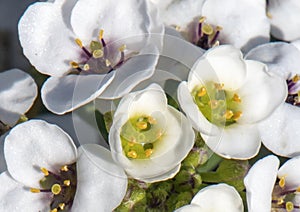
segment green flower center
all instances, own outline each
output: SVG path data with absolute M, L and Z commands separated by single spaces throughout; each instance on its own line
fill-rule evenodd
M 207 120 L 214 124 L 218 126 L 228 126 L 235 123 L 242 115 L 240 108 L 240 104 L 242 101 L 240 97 L 236 93 L 229 91 L 223 89 L 224 85 L 222 84 L 212 82 L 208 82 L 205 86 L 197 86 L 192 90 L 192 94 L 194 101 L 200 110 Z
M 155 148 L 161 141 L 164 133 L 162 123 L 158 123 L 156 119 L 150 116 L 144 115 L 140 115 L 142 116 L 137 116 L 130 119 L 122 126 L 120 136 L 124 155 L 130 159 L 147 159 L 151 157 L 155 150 Z

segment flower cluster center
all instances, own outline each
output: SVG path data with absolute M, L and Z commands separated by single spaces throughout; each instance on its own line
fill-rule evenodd
M 42 189 L 31 188 L 30 191 L 34 193 L 38 193 L 43 192 L 51 193 L 51 197 L 50 208 L 51 212 L 66 211 L 70 210 L 75 196 L 77 184 L 77 180 L 76 163 L 62 166 L 58 173 L 59 174 L 54 173 L 50 171 L 45 168 L 41 168 L 42 173 L 43 171 L 44 177 L 40 181 L 40 185 Z
M 228 91 L 223 89 L 224 85 L 219 83 L 210 82 L 203 86 L 197 86 L 193 89 L 192 94 L 194 101 L 197 105 L 199 109 L 206 118 L 210 122 L 218 126 L 228 126 L 235 123 L 242 116 L 242 112 L 240 110 L 240 104 L 242 101 L 238 94 Z
M 298 75 L 296 75 L 290 78 L 286 81 L 288 86 L 288 95 L 286 99 L 286 103 L 293 104 L 291 105 L 298 106 L 299 108 L 300 104 L 300 76 Z
M 154 153 L 155 147 L 161 140 L 163 135 L 163 131 L 160 124 L 158 123 L 156 119 L 150 116 L 144 115 L 140 115 L 142 116 L 137 116 L 130 119 L 122 126 L 120 135 L 122 143 L 123 153 L 130 159 L 145 159 L 150 158 L 153 153 Z

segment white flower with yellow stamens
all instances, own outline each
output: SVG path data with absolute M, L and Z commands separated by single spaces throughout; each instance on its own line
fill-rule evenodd
M 176 210 L 175 212 L 191 212 L 208 211 L 239 212 L 243 212 L 243 203 L 241 198 L 239 194 L 234 187 L 230 186 L 226 184 L 218 184 L 216 185 L 212 185 L 204 188 L 199 191 L 193 198 L 190 205 L 184 206 Z
M 245 178 L 244 181 L 246 187 L 248 208 L 249 212 L 258 212 L 281 211 L 298 211 L 300 208 L 300 197 L 299 193 L 300 189 L 300 175 L 298 171 L 297 171 L 300 167 L 300 157 L 296 157 L 291 159 L 287 161 L 279 168 L 280 161 L 276 156 L 270 155 L 256 162 L 251 168 Z
M 30 6 L 19 21 L 19 38 L 25 55 L 39 72 L 52 76 L 44 84 L 41 91 L 43 102 L 49 110 L 57 114 L 63 114 L 81 106 L 93 100 L 98 97 L 106 99 L 119 98 L 128 92 L 140 82 L 148 78 L 153 74 L 159 55 L 160 39 L 153 39 L 151 33 L 164 34 L 164 28 L 158 19 L 156 10 L 149 2 L 136 0 L 119 0 L 115 1 L 105 0 L 83 0 L 73 1 L 57 0 L 53 2 L 38 2 Z
M 171 178 L 179 171 L 182 161 L 193 147 L 195 135 L 191 125 L 184 115 L 172 107 L 167 104 L 167 99 L 164 92 L 161 87 L 156 84 L 153 84 L 143 90 L 128 94 L 122 99 L 114 115 L 112 126 L 109 133 L 109 141 L 113 159 L 124 168 L 128 175 L 133 178 L 147 182 L 155 182 L 165 180 Z
M 250 158 L 256 155 L 260 147 L 261 140 L 258 132 L 257 123 L 267 117 L 284 101 L 287 92 L 285 81 L 275 75 L 270 74 L 263 63 L 250 60 L 244 60 L 240 51 L 232 46 L 223 45 L 212 49 L 206 52 L 204 56 L 199 59 L 192 68 L 187 82 L 183 82 L 179 85 L 178 92 L 178 100 L 183 110 L 191 121 L 194 128 L 200 132 L 206 143 L 213 151 L 222 156 L 228 158 L 245 159 Z M 276 91 L 276 95 L 272 94 Z
M 8 170 L 0 175 L 0 184 L 5 185 L 1 191 L 0 198 L 0 211 L 48 211 L 55 212 L 64 210 L 79 211 L 94 211 L 98 210 L 105 211 L 111 211 L 120 204 L 126 192 L 127 186 L 127 177 L 122 169 L 113 162 L 109 151 L 98 145 L 86 145 L 81 147 L 77 150 L 71 138 L 65 132 L 55 125 L 48 124 L 47 122 L 39 120 L 32 120 L 16 126 L 11 130 L 5 141 L 4 152 Z
M 185 38 L 197 45 L 205 49 L 209 48 L 219 43 L 224 44 L 231 44 L 238 48 L 240 48 L 244 51 L 247 51 L 257 45 L 268 42 L 269 40 L 270 23 L 266 15 L 266 2 L 259 0 L 229 0 L 225 1 L 219 0 L 168 0 L 149 0 L 156 4 L 160 11 L 162 18 L 167 25 L 175 27 Z

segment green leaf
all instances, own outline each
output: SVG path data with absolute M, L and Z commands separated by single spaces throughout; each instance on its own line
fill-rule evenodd
M 100 131 L 100 132 L 107 143 L 108 143 L 108 131 L 107 131 L 104 119 L 104 116 L 97 110 L 95 110 L 95 115 L 98 128 Z
M 114 113 L 114 111 L 108 111 L 110 112 L 106 112 L 103 116 L 105 125 L 107 132 L 109 132 L 112 125 Z
M 197 172 L 201 174 L 202 177 L 202 173 L 208 172 L 214 170 L 219 164 L 219 163 L 224 159 L 219 156 L 213 153 L 210 158 L 209 158 L 205 164 L 197 167 Z

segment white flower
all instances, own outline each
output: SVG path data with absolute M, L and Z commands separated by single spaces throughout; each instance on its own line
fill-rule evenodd
M 285 1 L 277 0 L 269 0 L 267 10 L 270 16 L 271 28 L 271 34 L 275 37 L 282 40 L 289 41 L 300 39 L 300 33 L 297 26 L 299 26 L 300 24 L 300 1 L 296 0 L 283 0 Z
M 213 151 L 222 156 L 228 158 L 245 159 L 250 158 L 256 155 L 260 147 L 261 142 L 256 123 L 262 120 L 271 114 L 284 100 L 286 96 L 286 84 L 284 80 L 267 72 L 265 65 L 259 62 L 250 60 L 244 60 L 240 51 L 234 47 L 225 45 L 213 48 L 197 61 L 191 71 L 187 82 L 183 82 L 179 85 L 178 92 L 178 100 L 183 110 L 191 121 L 194 128 L 200 132 L 206 143 Z M 275 96 L 272 94 L 276 92 Z
M 11 69 L 0 73 L 0 100 L 1 98 L 0 105 L 0 136 L 1 134 L 1 124 L 11 126 L 11 127 L 15 125 L 19 119 L 21 115 L 25 114 L 31 107 L 37 95 L 37 87 L 32 77 L 28 74 L 18 69 Z
M 164 91 L 157 84 L 153 84 L 144 90 L 128 94 L 121 100 L 115 113 L 112 126 L 109 133 L 109 141 L 113 159 L 124 168 L 128 175 L 136 179 L 148 182 L 154 182 L 168 179 L 173 177 L 180 169 L 181 162 L 187 155 L 193 146 L 195 136 L 191 125 L 182 113 L 172 107 L 167 105 L 167 100 Z
M 300 176 L 299 172 L 300 164 L 300 157 L 296 157 L 287 161 L 281 166 L 279 170 L 279 160 L 276 156 L 270 155 L 256 162 L 251 168 L 245 178 L 244 181 L 246 187 L 247 195 L 247 200 L 248 208 L 249 212 L 258 212 L 281 211 L 297 211 L 300 209 L 300 198 L 299 194 L 300 188 Z
M 239 194 L 235 189 L 235 188 L 226 184 L 218 184 L 216 185 L 209 186 L 199 191 L 194 197 L 191 202 L 191 204 L 180 208 L 175 211 L 178 212 L 190 212 L 209 211 L 213 212 L 213 211 L 217 212 L 221 211 L 226 212 L 240 212 L 244 211 L 243 208 L 243 203 L 241 198 Z
M 25 55 L 40 72 L 51 76 L 45 83 L 41 91 L 44 104 L 51 111 L 58 114 L 66 113 L 87 103 L 98 97 L 107 99 L 118 98 L 129 92 L 139 82 L 150 77 L 153 73 L 158 59 L 158 50 L 160 43 L 159 39 L 155 39 L 149 34 L 154 33 L 163 34 L 164 30 L 163 26 L 159 21 L 155 10 L 149 2 L 136 0 L 120 0 L 116 1 L 102 0 L 83 0 L 73 1 L 57 0 L 53 2 L 38 2 L 32 5 L 26 10 L 19 23 L 19 37 Z
M 292 157 L 300 154 L 300 132 L 298 129 L 300 122 L 300 101 L 299 97 L 300 93 L 300 77 L 299 79 L 300 71 L 300 51 L 292 44 L 281 42 L 275 42 L 273 43 L 267 44 L 256 47 L 247 54 L 246 58 L 258 60 L 267 64 L 269 71 L 274 73 L 281 77 L 285 80 L 288 87 L 288 92 L 285 98 L 285 103 L 276 109 L 274 113 L 268 118 L 259 124 L 259 128 L 262 139 L 262 141 L 266 147 L 276 154 L 288 157 Z
M 215 45 L 217 40 L 222 44 L 231 44 L 246 51 L 259 44 L 265 43 L 269 41 L 270 24 L 265 12 L 266 8 L 266 2 L 259 0 L 229 0 L 225 1 L 219 0 L 165 0 L 150 0 L 158 6 L 163 20 L 169 26 L 175 26 L 188 40 L 205 49 Z
M 109 211 L 116 207 L 122 200 L 126 192 L 127 184 L 127 178 L 124 172 L 121 168 L 114 164 L 109 151 L 100 146 L 92 144 L 80 147 L 77 152 L 76 148 L 71 138 L 56 125 L 52 125 L 40 120 L 33 120 L 20 124 L 11 130 L 5 141 L 4 151 L 7 164 L 8 170 L 0 175 L 0 181 L 3 186 L 0 196 L 0 211 L 59 211 L 64 209 L 74 211 Z

